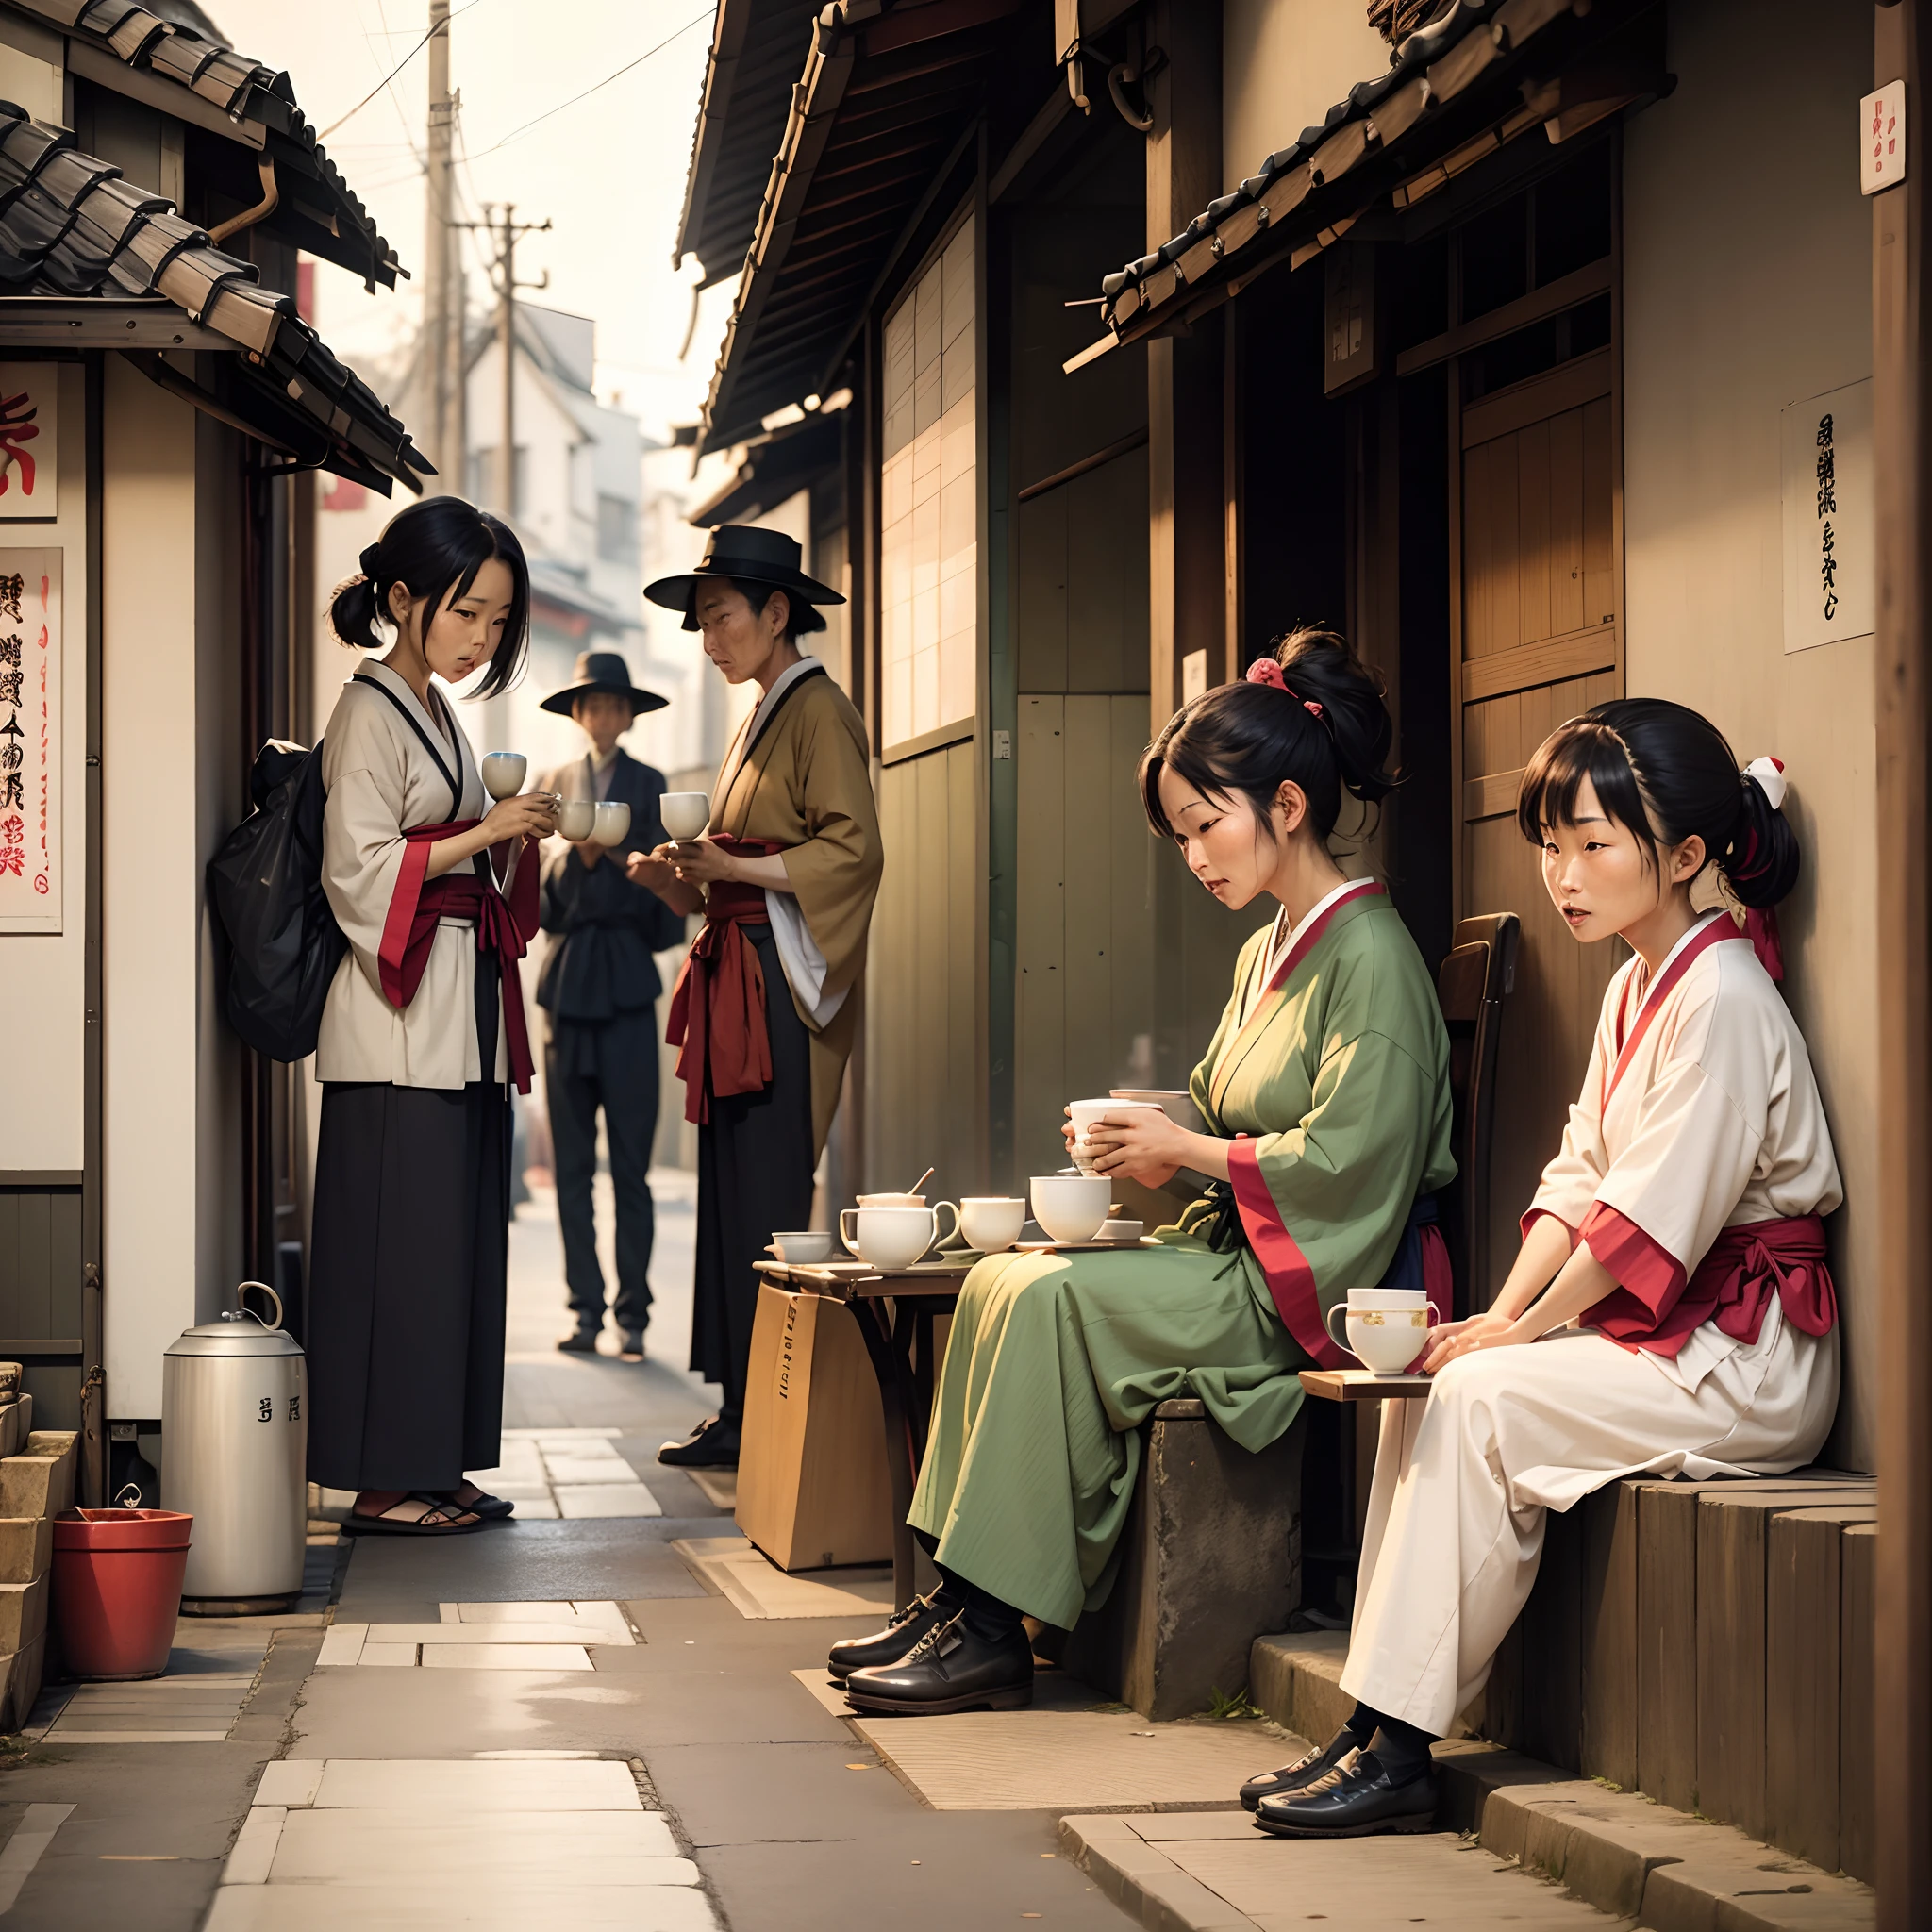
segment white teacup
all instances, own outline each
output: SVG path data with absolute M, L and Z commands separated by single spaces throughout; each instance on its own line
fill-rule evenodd
M 894 1207 L 924 1208 L 927 1203 L 924 1193 L 888 1191 L 860 1194 L 855 1197 L 859 1208 Z
M 1076 1244 L 1093 1240 L 1106 1220 L 1111 1204 L 1112 1183 L 1108 1176 L 1081 1174 L 1073 1175 L 1035 1175 L 1030 1179 L 1030 1197 L 1034 1215 L 1051 1241 Z
M 791 1265 L 816 1265 L 828 1259 L 831 1254 L 833 1238 L 828 1231 L 777 1231 L 772 1235 L 772 1248 L 777 1259 Z
M 1404 1374 L 1424 1349 L 1433 1319 L 1441 1319 L 1424 1291 L 1377 1289 L 1351 1291 L 1347 1302 L 1329 1310 L 1324 1323 L 1331 1341 L 1353 1355 L 1378 1376 L 1396 1376 Z M 1344 1333 L 1337 1333 L 1338 1318 L 1342 1322 Z
M 708 794 L 698 791 L 665 792 L 659 804 L 660 820 L 667 834 L 673 841 L 695 839 L 705 831 L 709 820 L 710 803 Z
M 960 1204 L 959 1229 L 970 1249 L 982 1254 L 998 1253 L 1009 1248 L 1019 1238 L 1026 1217 L 1026 1201 L 1022 1198 L 997 1197 L 966 1197 Z
M 1074 1131 L 1072 1152 L 1075 1163 L 1083 1174 L 1092 1175 L 1094 1157 L 1089 1152 L 1086 1138 L 1089 1128 L 1103 1119 L 1124 1122 L 1136 1114 L 1164 1111 L 1158 1103 L 1128 1101 L 1108 1098 L 1080 1100 L 1070 1103 L 1069 1109 Z
M 602 800 L 594 803 L 594 819 L 591 836 L 596 842 L 608 847 L 616 845 L 625 838 L 630 825 L 631 808 L 627 802 Z
M 485 754 L 479 762 L 479 771 L 486 790 L 491 798 L 499 801 L 519 794 L 527 774 L 527 758 L 522 754 L 500 752 Z
M 574 843 L 580 842 L 591 837 L 595 825 L 596 801 L 580 798 L 562 798 L 557 806 L 558 829 L 564 839 Z
M 891 1207 L 864 1207 L 841 1210 L 840 1232 L 849 1249 L 872 1266 L 887 1273 L 911 1267 L 925 1254 L 939 1235 L 938 1215 L 941 1208 L 952 1209 L 958 1226 L 958 1209 L 954 1203 L 941 1201 L 934 1208 Z

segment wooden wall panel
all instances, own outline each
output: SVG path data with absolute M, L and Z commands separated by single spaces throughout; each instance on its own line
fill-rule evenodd
M 1107 1093 L 1112 1086 L 1151 1083 L 1153 1064 L 1156 927 L 1148 898 L 1153 845 L 1133 783 L 1133 769 L 1144 735 L 1145 699 L 1129 695 L 1023 694 L 1018 706 L 1019 825 L 1016 948 L 1019 974 L 1014 1185 L 1065 1163 L 1058 1129 L 1066 1101 Z
M 974 740 L 886 767 L 880 781 L 880 815 L 887 862 L 874 920 L 868 983 L 867 1173 L 879 1187 L 906 1186 L 929 1160 L 938 1169 L 926 1191 L 930 1198 L 982 1189 L 986 1074 L 978 1011 L 977 852 Z
M 82 1211 L 79 1188 L 19 1188 L 0 1186 L 0 1336 L 27 1340 L 79 1337 L 81 1330 Z
M 1474 1302 L 1484 1306 L 1517 1247 L 1516 1224 L 1560 1134 L 1566 1108 L 1580 1083 L 1604 988 L 1625 954 L 1619 944 L 1580 949 L 1547 903 L 1537 851 L 1521 839 L 1511 817 L 1518 776 L 1536 748 L 1561 721 L 1619 693 L 1622 674 L 1611 669 L 1475 699 L 1462 705 L 1460 744 L 1464 828 L 1459 912 L 1464 916 L 1514 910 L 1524 923 L 1516 984 L 1503 1027 L 1490 1213 L 1496 1279 L 1475 1288 Z M 1465 668 L 1615 620 L 1613 398 L 1606 393 L 1576 402 L 1574 371 L 1558 370 L 1541 384 L 1524 384 L 1511 409 L 1495 417 L 1507 430 L 1463 448 L 1460 482 L 1461 592 L 1457 689 Z M 1551 415 L 1534 417 L 1537 395 L 1547 394 Z

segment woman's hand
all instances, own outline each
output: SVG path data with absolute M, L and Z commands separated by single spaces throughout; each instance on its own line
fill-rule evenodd
M 650 858 L 665 862 L 673 871 L 676 879 L 689 886 L 704 886 L 729 881 L 736 877 L 734 858 L 707 837 L 658 845 Z
M 631 883 L 646 888 L 662 896 L 674 885 L 676 875 L 673 866 L 656 854 L 631 850 L 625 860 L 626 874 Z
M 1096 1173 L 1108 1175 L 1119 1174 L 1153 1189 L 1164 1186 L 1189 1157 L 1191 1138 L 1162 1111 L 1153 1108 L 1125 1108 L 1118 1121 L 1100 1120 L 1088 1128 L 1087 1148 Z M 1071 1121 L 1063 1131 L 1071 1150 L 1073 1136 Z
M 1534 1335 L 1523 1332 L 1522 1323 L 1492 1310 L 1464 1321 L 1440 1324 L 1434 1330 L 1423 1373 L 1432 1374 L 1461 1356 L 1499 1346 L 1516 1345 L 1535 1340 Z
M 498 801 L 476 827 L 485 844 L 491 846 L 520 839 L 538 841 L 556 832 L 556 799 L 549 792 L 529 792 Z

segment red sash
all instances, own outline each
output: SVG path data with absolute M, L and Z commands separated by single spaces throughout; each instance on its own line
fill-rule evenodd
M 673 992 L 665 1041 L 681 1048 L 675 1069 L 686 1087 L 686 1120 L 708 1124 L 710 1099 L 762 1091 L 773 1080 L 764 979 L 755 945 L 741 928 L 770 922 L 763 888 L 721 880 L 708 887 L 705 922 L 691 945 Z M 731 855 L 767 857 L 783 849 L 774 841 L 713 834 L 711 842 Z
M 1814 1214 L 1736 1225 L 1723 1229 L 1686 1283 L 1681 1267 L 1626 1217 L 1599 1206 L 1586 1221 L 1584 1234 L 1598 1260 L 1624 1285 L 1586 1311 L 1580 1321 L 1626 1347 L 1674 1357 L 1694 1330 L 1712 1319 L 1724 1333 L 1747 1345 L 1757 1341 L 1771 1297 L 1776 1294 L 1787 1319 L 1807 1335 L 1823 1336 L 1837 1322 L 1837 1292 L 1827 1265 L 1822 1219 Z
M 406 847 L 401 873 L 385 924 L 378 955 L 382 990 L 391 1005 L 399 1009 L 411 1004 L 425 973 L 438 922 L 444 917 L 475 919 L 477 951 L 493 951 L 498 958 L 507 1049 L 513 1079 L 520 1092 L 529 1092 L 534 1071 L 518 966 L 538 925 L 539 868 L 534 852 L 519 866 L 512 886 L 514 904 L 506 901 L 493 874 L 452 871 L 432 880 L 425 877 L 431 844 L 472 829 L 481 821 L 474 819 L 405 829 Z M 494 1070 L 484 1067 L 480 1076 L 488 1083 Z
M 1618 1018 L 1619 1051 L 1613 1069 L 1606 1078 L 1599 1111 L 1607 1109 L 1610 1098 L 1659 1009 L 1692 964 L 1715 943 L 1742 939 L 1728 914 L 1719 910 L 1693 938 L 1685 942 L 1648 992 L 1626 1038 L 1624 1033 L 1624 1008 L 1626 1004 L 1630 983 L 1626 980 Z

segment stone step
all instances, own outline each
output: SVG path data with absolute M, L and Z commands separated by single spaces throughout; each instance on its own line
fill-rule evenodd
M 1256 1707 L 1287 1730 L 1312 1740 L 1326 1741 L 1352 1713 L 1355 1702 L 1341 1690 L 1340 1681 L 1348 1648 L 1347 1631 L 1314 1631 L 1309 1633 L 1268 1635 L 1256 1639 L 1250 1653 L 1249 1697 Z
M 1458 1740 L 1435 1747 L 1441 1799 L 1437 1824 L 1444 1833 L 1476 1833 L 1486 1862 L 1463 1868 L 1457 1884 L 1487 1888 L 1511 1871 L 1556 1882 L 1574 1901 L 1628 1924 L 1668 1932 L 1797 1932 L 1804 1927 L 1875 1925 L 1875 1898 L 1869 1887 L 1805 1862 L 1724 1826 L 1477 1740 Z M 1059 1830 L 1070 1853 L 1131 1918 L 1167 1932 L 1273 1932 L 1290 1909 L 1306 1917 L 1307 1863 L 1294 1865 L 1295 1847 L 1264 1838 L 1236 1813 L 1196 1816 L 1066 1818 Z M 1340 1688 L 1347 1634 L 1313 1632 L 1261 1638 L 1254 1647 L 1248 1694 L 1266 1714 L 1302 1738 L 1326 1740 L 1353 1708 Z M 1443 1881 L 1424 1847 L 1439 1841 L 1367 1840 L 1324 1851 L 1359 1859 L 1358 1907 L 1375 1907 L 1357 1923 L 1397 1923 L 1412 1887 L 1420 1897 Z M 1543 1907 L 1528 1895 L 1509 1898 L 1509 1916 L 1527 1927 L 1567 1925 L 1559 1900 Z M 1400 1874 L 1389 1864 L 1391 1844 L 1414 1846 L 1415 1873 Z M 1270 1869 L 1279 1859 L 1281 1897 L 1273 1899 Z M 1345 1863 L 1324 1882 L 1347 1878 L 1356 1868 Z

